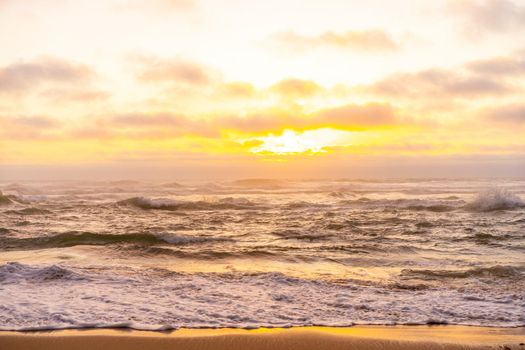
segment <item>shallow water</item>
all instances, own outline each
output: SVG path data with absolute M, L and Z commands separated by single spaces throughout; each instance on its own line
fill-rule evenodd
M 261 326 L 443 323 L 490 326 L 525 326 L 525 180 L 460 180 L 323 181 L 245 180 L 237 181 L 158 183 L 141 181 L 44 183 L 0 183 L 0 329 L 66 328 L 124 326 L 142 329 L 161 329 L 185 327 L 257 327 Z

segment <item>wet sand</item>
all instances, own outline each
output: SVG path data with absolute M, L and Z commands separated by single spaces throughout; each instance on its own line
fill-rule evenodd
M 233 350 L 237 349 L 264 350 L 327 350 L 344 349 L 369 350 L 392 349 L 406 350 L 419 349 L 431 350 L 436 349 L 446 350 L 465 349 L 525 349 L 525 328 L 500 328 L 449 326 L 357 326 L 344 328 L 328 327 L 302 327 L 286 329 L 260 329 L 254 330 L 232 329 L 183 329 L 167 333 L 112 329 L 39 331 L 29 332 L 0 332 L 0 349 L 5 350 L 19 349 L 28 350 L 64 350 L 68 349 L 85 350 L 140 350 L 182 349 L 189 350 Z

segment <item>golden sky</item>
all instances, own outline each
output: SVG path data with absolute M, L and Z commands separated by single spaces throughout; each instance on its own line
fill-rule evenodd
M 152 168 L 192 177 L 211 171 L 223 176 L 252 175 L 365 176 L 370 175 L 417 176 L 477 174 L 490 168 L 495 175 L 516 175 L 525 171 L 525 0 L 388 0 L 277 0 L 0 0 L 0 176 L 32 175 L 40 169 L 76 169 L 77 175 L 88 169 L 93 173 L 120 169 L 125 176 L 129 169 Z

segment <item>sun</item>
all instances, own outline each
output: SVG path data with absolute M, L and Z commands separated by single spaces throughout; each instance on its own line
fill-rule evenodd
M 256 154 L 269 153 L 279 155 L 301 154 L 305 153 L 314 154 L 327 152 L 327 148 L 334 147 L 345 147 L 351 145 L 352 132 L 328 128 L 320 128 L 322 129 L 307 130 L 299 132 L 294 130 L 288 129 L 284 130 L 280 135 L 269 134 L 268 136 L 251 138 L 249 141 L 259 141 L 261 144 L 251 149 L 251 152 Z

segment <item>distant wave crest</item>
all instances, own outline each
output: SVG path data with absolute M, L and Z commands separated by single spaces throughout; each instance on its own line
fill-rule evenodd
M 208 201 L 204 200 L 198 201 L 179 201 L 168 199 L 152 199 L 144 197 L 135 197 L 117 202 L 118 205 L 124 205 L 131 206 L 146 210 L 151 210 L 155 209 L 160 210 L 174 211 L 181 210 L 239 210 L 261 208 L 257 205 L 246 198 L 234 198 L 232 197 L 224 198 L 214 201 Z

